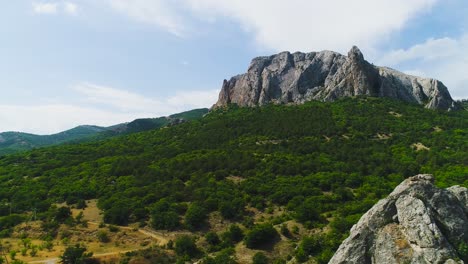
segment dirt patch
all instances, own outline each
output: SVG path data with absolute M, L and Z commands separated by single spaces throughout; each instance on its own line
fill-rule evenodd
M 398 118 L 402 117 L 402 114 L 392 111 L 388 112 L 388 113 Z
M 227 179 L 225 180 L 228 180 L 236 184 L 238 184 L 246 180 L 245 178 L 238 176 L 229 176 L 225 178 Z
M 430 149 L 430 148 L 426 146 L 419 142 L 417 143 L 415 143 L 410 146 L 417 151 L 422 151 L 424 150 L 429 151 Z
M 387 134 L 383 133 L 377 133 L 376 138 L 380 140 L 387 140 L 391 138 L 392 136 L 392 134 L 391 133 Z

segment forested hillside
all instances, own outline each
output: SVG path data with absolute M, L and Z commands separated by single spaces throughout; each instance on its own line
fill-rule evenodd
M 87 125 L 83 125 L 58 133 L 50 135 L 40 135 L 18 132 L 6 132 L 0 133 L 0 155 L 11 154 L 36 148 L 67 143 L 73 143 L 95 140 L 100 140 L 118 135 L 127 134 L 161 128 L 167 126 L 201 118 L 205 114 L 209 111 L 207 108 L 201 108 L 175 114 L 166 117 L 150 118 L 143 118 L 134 120 L 128 123 L 119 124 L 108 127 L 103 127 Z
M 105 222 L 118 225 L 137 223 L 159 230 L 190 230 L 198 239 L 197 243 L 205 243 L 206 247 L 178 250 L 176 241 L 175 253 L 177 260 L 206 257 L 209 252 L 215 252 L 205 259 L 206 263 L 236 263 L 230 255 L 239 257 L 238 248 L 259 249 L 257 259 L 268 258 L 278 264 L 292 257 L 305 262 L 310 254 L 320 263 L 326 263 L 352 226 L 366 210 L 386 195 L 405 178 L 420 173 L 434 173 L 438 187 L 456 185 L 468 186 L 468 111 L 441 112 L 391 100 L 371 98 L 347 98 L 333 103 L 309 102 L 303 105 L 272 105 L 254 108 L 239 108 L 235 106 L 211 112 L 203 118 L 164 129 L 154 130 L 117 137 L 101 141 L 51 147 L 0 157 L 0 228 L 2 237 L 10 236 L 13 226 L 35 210 L 38 218 L 44 220 L 44 228 L 53 236 L 56 208 L 50 205 L 66 201 L 69 205 L 79 204 L 86 200 L 97 198 L 99 207 L 103 210 Z M 215 228 L 213 220 L 218 214 L 222 220 Z M 185 237 L 179 243 L 191 244 L 191 237 Z
M 31 149 L 36 147 L 40 147 L 58 144 L 88 138 L 99 133 L 107 130 L 107 128 L 95 126 L 85 126 L 80 126 L 52 135 L 40 135 L 18 132 L 6 132 L 0 133 L 0 155 L 10 154 Z

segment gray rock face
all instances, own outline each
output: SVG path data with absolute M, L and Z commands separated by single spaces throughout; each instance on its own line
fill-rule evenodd
M 294 53 L 284 52 L 268 57 L 259 57 L 252 60 L 247 73 L 233 77 L 228 81 L 224 81 L 218 100 L 214 107 L 223 107 L 230 103 L 248 107 L 264 105 L 270 103 L 302 103 L 310 100 L 333 101 L 342 97 L 364 95 L 376 97 L 389 97 L 409 102 L 421 104 L 428 108 L 450 110 L 459 108 L 452 99 L 446 87 L 438 80 L 423 78 L 407 75 L 392 69 L 383 67 L 377 67 L 367 62 L 359 49 L 354 46 L 346 56 L 330 51 L 303 53 Z
M 380 201 L 367 212 L 351 230 L 350 236 L 343 242 L 328 264 L 354 263 L 356 264 L 405 263 L 463 263 L 457 250 L 458 246 L 462 243 L 468 244 L 468 189 L 459 186 L 455 186 L 447 189 L 440 189 L 434 186 L 432 175 L 417 175 L 402 182 L 387 198 Z

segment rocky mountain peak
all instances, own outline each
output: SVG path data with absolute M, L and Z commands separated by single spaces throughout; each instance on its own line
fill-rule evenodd
M 252 107 L 273 103 L 277 104 L 292 103 L 303 103 L 311 100 L 332 101 L 345 97 L 364 95 L 378 97 L 386 97 L 423 105 L 428 108 L 435 109 L 452 110 L 460 107 L 453 101 L 447 89 L 440 81 L 408 75 L 389 68 L 375 66 L 366 61 L 358 47 L 353 46 L 347 56 L 331 51 L 326 51 L 306 53 L 297 52 L 292 54 L 288 52 L 282 52 L 276 55 L 254 58 L 249 67 L 247 73 L 235 76 L 228 80 L 224 80 L 218 101 L 213 107 L 222 107 L 232 103 L 242 106 Z
M 348 58 L 353 61 L 364 61 L 364 57 L 362 53 L 358 47 L 354 45 L 348 53 Z
M 349 263 L 364 264 L 377 263 L 444 263 L 448 264 L 463 263 L 462 259 L 467 257 L 461 248 L 468 246 L 468 189 L 460 186 L 455 186 L 445 189 L 439 189 L 434 184 L 434 179 L 432 175 L 423 174 L 406 179 L 386 198 L 381 200 L 362 216 L 358 223 L 352 227 L 350 235 L 341 245 L 328 264 Z

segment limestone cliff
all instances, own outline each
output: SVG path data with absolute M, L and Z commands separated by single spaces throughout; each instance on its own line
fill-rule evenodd
M 330 51 L 303 53 L 297 52 L 292 54 L 288 52 L 283 52 L 276 55 L 265 57 L 260 57 L 253 59 L 247 72 L 224 81 L 218 100 L 214 107 L 222 107 L 232 103 L 242 106 L 259 106 L 271 103 L 302 103 L 310 100 L 333 101 L 342 97 L 364 95 L 378 97 L 390 97 L 408 102 L 421 104 L 428 108 L 450 110 L 458 108 L 443 83 L 437 80 L 428 78 L 422 78 L 405 74 L 389 68 L 375 66 L 367 62 L 358 47 L 353 47 L 346 56 Z

